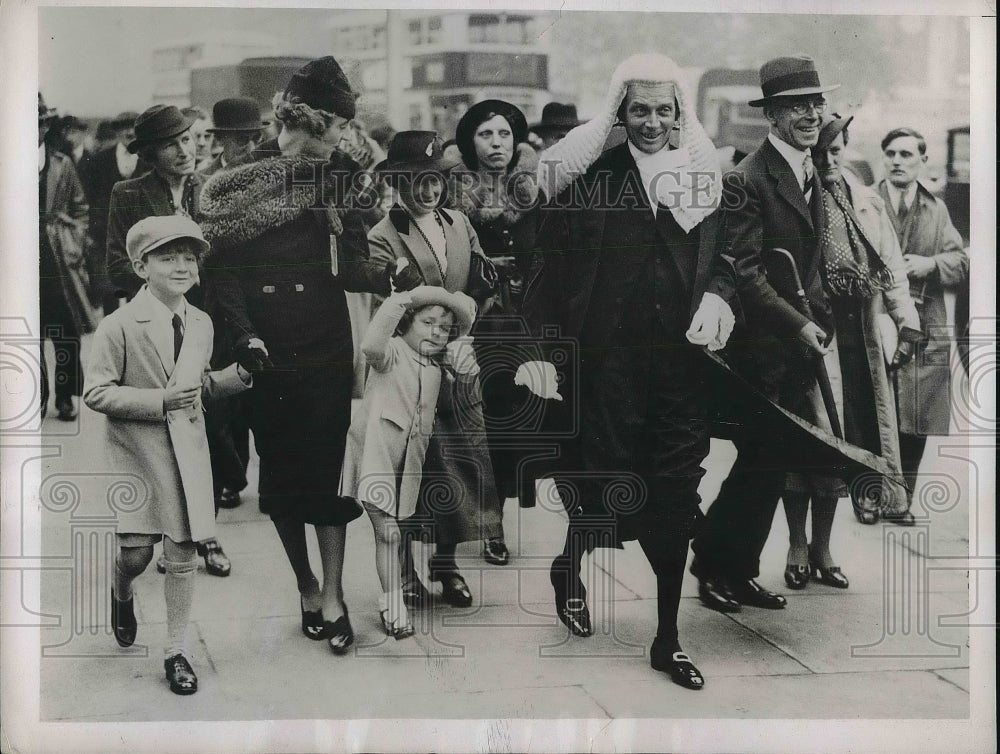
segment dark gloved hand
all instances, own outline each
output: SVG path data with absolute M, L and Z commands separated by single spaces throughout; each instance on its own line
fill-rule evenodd
M 269 353 L 261 340 L 257 338 L 251 338 L 248 343 L 236 347 L 236 362 L 246 371 L 251 373 L 256 373 L 275 366 L 269 357 Z
M 423 284 L 423 278 L 418 268 L 405 259 L 390 261 L 387 266 L 391 290 L 395 292 L 408 291 L 413 289 Z M 407 263 L 399 267 L 400 261 Z
M 922 333 L 918 330 L 904 326 L 899 329 L 899 341 L 889 366 L 889 370 L 893 371 L 897 370 L 907 363 L 912 360 L 917 345 L 923 338 Z

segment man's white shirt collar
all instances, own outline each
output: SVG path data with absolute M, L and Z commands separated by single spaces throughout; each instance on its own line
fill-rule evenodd
M 905 202 L 907 209 L 912 208 L 917 192 L 918 182 L 915 181 L 908 185 L 904 192 L 887 180 L 886 184 L 890 200 L 894 211 L 898 211 L 900 198 L 901 195 L 905 196 Z
M 803 186 L 805 178 L 804 165 L 803 165 L 805 157 L 809 154 L 809 150 L 801 150 L 785 142 L 773 134 L 769 132 L 767 138 L 783 158 L 788 164 L 794 173 L 799 186 Z

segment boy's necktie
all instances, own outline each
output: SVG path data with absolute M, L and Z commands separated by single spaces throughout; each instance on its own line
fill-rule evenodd
M 175 313 L 172 318 L 172 322 L 174 333 L 174 360 L 176 364 L 180 353 L 183 341 L 183 325 L 180 316 Z

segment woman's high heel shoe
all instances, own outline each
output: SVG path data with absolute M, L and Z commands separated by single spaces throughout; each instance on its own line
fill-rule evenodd
M 344 615 L 332 622 L 328 621 L 324 621 L 323 626 L 324 636 L 327 640 L 332 651 L 337 655 L 343 655 L 347 653 L 348 649 L 354 642 L 354 634 L 349 619 L 347 609 L 345 604 Z
M 806 586 L 810 578 L 810 570 L 809 566 L 801 565 L 786 564 L 786 568 L 784 572 L 784 580 L 789 588 L 795 590 L 801 590 Z
M 412 637 L 415 633 L 415 629 L 411 620 L 407 617 L 404 623 L 400 623 L 398 619 L 391 623 L 388 620 L 388 610 L 380 610 L 380 616 L 384 632 L 390 637 L 398 641 L 404 639 Z
M 324 624 L 323 615 L 321 610 L 313 611 L 307 611 L 304 606 L 304 601 L 300 594 L 301 627 L 302 633 L 309 639 L 318 641 L 324 639 Z
M 812 572 L 812 578 L 825 585 L 841 589 L 845 589 L 849 588 L 849 581 L 838 566 L 832 566 L 824 568 L 814 561 L 810 552 L 810 568 Z

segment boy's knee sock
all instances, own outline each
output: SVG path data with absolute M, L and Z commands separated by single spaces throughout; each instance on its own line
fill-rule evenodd
M 164 656 L 168 657 L 185 651 L 185 635 L 190 616 L 193 598 L 194 580 L 198 562 L 193 558 L 185 562 L 166 560 L 166 572 L 164 589 L 167 612 L 167 644 Z

